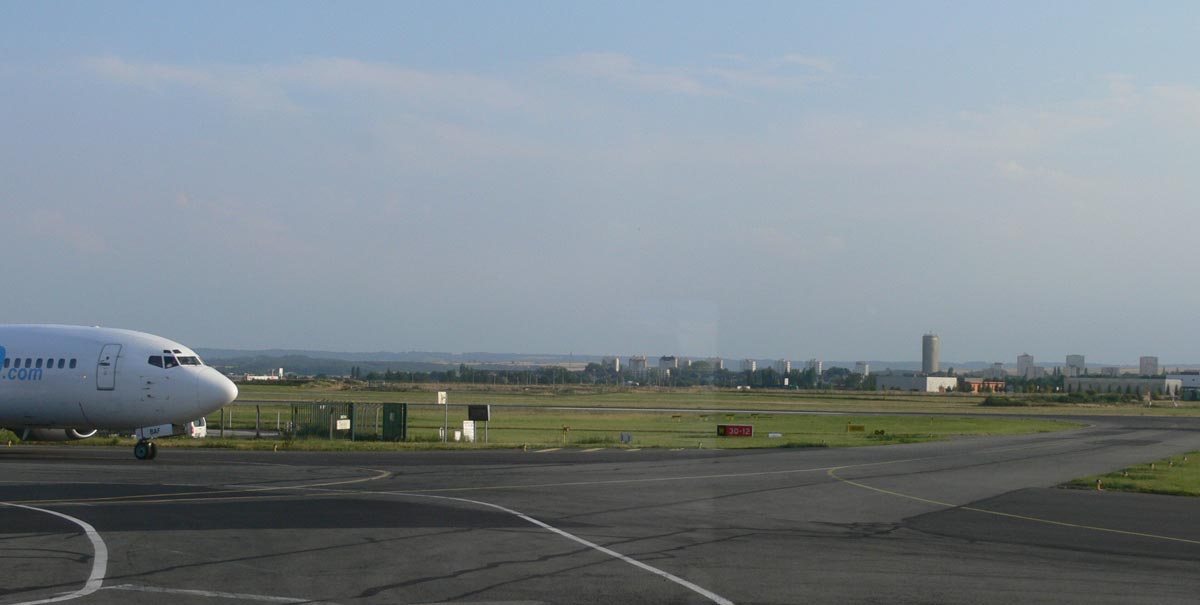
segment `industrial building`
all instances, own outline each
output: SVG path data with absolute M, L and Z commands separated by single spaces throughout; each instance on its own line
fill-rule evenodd
M 807 361 L 807 370 L 813 371 L 816 376 L 821 376 L 823 372 L 823 361 L 814 358 Z
M 958 379 L 953 377 L 918 376 L 910 375 L 876 375 L 876 391 L 898 390 L 903 391 L 934 392 L 945 392 L 955 390 L 958 385 Z
M 938 335 L 931 333 L 923 335 L 922 342 L 922 373 L 929 375 L 939 372 L 940 341 Z
M 601 366 L 610 371 L 615 372 L 620 372 L 621 366 L 619 357 L 614 356 L 612 357 L 603 357 L 601 361 Z
M 678 359 L 674 356 L 661 356 L 658 361 L 658 368 L 662 370 L 669 370 L 678 369 L 679 365 Z
M 1099 394 L 1108 393 L 1123 393 L 1141 395 L 1170 396 L 1179 396 L 1183 387 L 1183 381 L 1177 378 L 1136 378 L 1114 377 L 1070 377 L 1065 380 L 1064 388 L 1070 393 L 1083 393 L 1090 392 Z
M 979 393 L 1003 393 L 1006 389 L 1006 382 L 1002 380 L 992 380 L 977 378 L 964 378 L 961 383 L 959 390 L 964 392 Z
M 870 375 L 870 367 L 869 363 L 863 361 L 859 361 L 855 363 L 854 373 L 861 375 L 865 377 Z
M 757 361 L 750 359 L 744 359 L 742 362 L 742 371 L 746 371 L 753 372 L 757 370 Z
M 778 373 L 782 375 L 786 375 L 790 373 L 791 369 L 791 362 L 788 360 L 781 359 L 776 361 L 773 365 L 773 369 Z

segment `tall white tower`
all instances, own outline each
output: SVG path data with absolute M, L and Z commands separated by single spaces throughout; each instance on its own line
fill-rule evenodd
M 933 374 L 939 372 L 940 339 L 937 334 L 930 333 L 923 335 L 922 344 L 922 372 L 925 374 Z

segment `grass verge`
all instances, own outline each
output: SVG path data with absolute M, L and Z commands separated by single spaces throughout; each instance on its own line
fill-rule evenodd
M 1185 454 L 1130 467 L 1110 473 L 1076 479 L 1064 486 L 1076 489 L 1097 489 L 1098 482 L 1102 490 L 1186 496 L 1200 496 L 1200 461 L 1196 460 L 1200 452 L 1190 452 Z
M 210 420 L 208 440 L 174 438 L 157 441 L 163 447 L 223 447 L 232 449 L 329 451 L 334 450 L 394 450 L 574 447 L 742 449 L 753 448 L 853 447 L 943 440 L 959 436 L 1023 434 L 1078 428 L 1079 424 L 1049 419 L 990 417 L 807 415 L 752 413 L 718 414 L 581 410 L 515 409 L 494 410 L 488 429 L 489 444 L 439 443 L 438 438 L 444 411 L 428 408 L 417 408 L 409 413 L 409 442 L 393 443 L 366 440 L 328 439 L 220 439 L 218 426 Z M 754 437 L 717 437 L 717 424 L 753 425 Z M 75 442 L 81 444 L 133 445 L 133 439 L 109 437 Z M 451 429 L 461 425 L 462 419 L 451 413 Z M 245 413 L 237 424 L 244 430 L 244 422 L 254 417 Z M 628 444 L 621 441 L 622 433 L 632 437 Z M 482 442 L 484 429 L 479 427 L 476 434 Z

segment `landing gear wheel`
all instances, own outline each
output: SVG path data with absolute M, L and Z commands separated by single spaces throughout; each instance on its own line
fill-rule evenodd
M 134 455 L 136 459 L 143 460 L 152 459 L 156 452 L 156 448 L 152 442 L 146 441 L 139 441 L 134 448 Z
M 149 446 L 150 450 L 149 455 L 149 459 L 155 459 L 157 455 L 157 446 L 155 442 L 149 442 Z

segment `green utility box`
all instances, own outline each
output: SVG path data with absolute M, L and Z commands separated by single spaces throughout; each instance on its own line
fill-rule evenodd
M 406 441 L 408 436 L 408 422 L 407 416 L 408 408 L 407 404 L 401 403 L 384 403 L 383 410 L 382 436 L 384 441 Z

